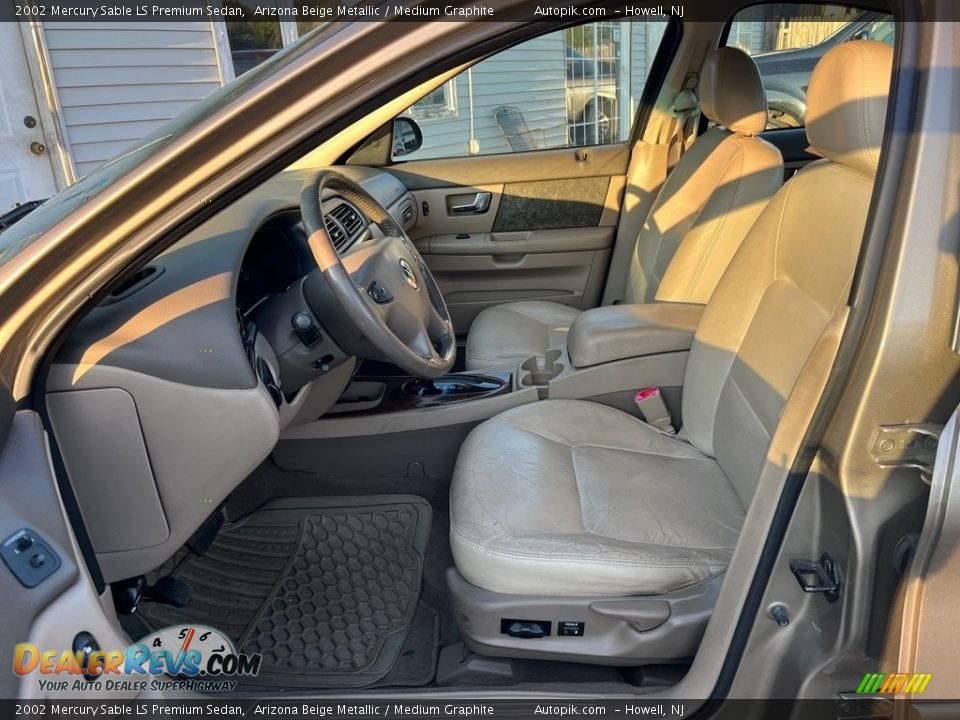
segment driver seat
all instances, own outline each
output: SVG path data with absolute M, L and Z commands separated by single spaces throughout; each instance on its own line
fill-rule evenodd
M 851 41 L 829 51 L 815 69 L 808 90 L 807 136 L 812 149 L 824 158 L 796 174 L 775 196 L 752 228 L 705 309 L 687 361 L 682 399 L 684 426 L 678 437 L 670 436 L 619 410 L 583 400 L 548 400 L 517 407 L 476 427 L 462 446 L 451 484 L 450 541 L 456 568 L 447 575 L 455 613 L 468 646 L 480 654 L 567 659 L 606 664 L 638 664 L 676 661 L 694 656 L 765 465 L 784 475 L 783 459 L 767 455 L 789 397 L 810 401 L 810 377 L 820 378 L 833 355 L 867 219 L 878 163 L 892 63 L 892 48 L 876 41 Z M 814 369 L 798 384 L 805 367 Z

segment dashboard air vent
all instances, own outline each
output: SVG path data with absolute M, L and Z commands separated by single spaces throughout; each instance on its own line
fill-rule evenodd
M 347 243 L 348 237 L 342 227 L 327 214 L 324 218 L 326 228 L 331 240 L 338 252 L 344 249 Z
M 363 233 L 366 227 L 366 220 L 355 207 L 345 202 L 342 202 L 331 211 L 323 216 L 328 233 L 338 252 L 342 252 L 356 241 Z
M 407 201 L 401 208 L 400 213 L 402 225 L 405 229 L 409 227 L 414 219 L 414 207 L 412 201 Z
M 164 271 L 163 267 L 155 265 L 147 265 L 128 277 L 115 287 L 105 299 L 102 303 L 104 305 L 123 300 L 141 290 L 147 285 L 157 279 Z
M 334 208 L 330 214 L 344 229 L 351 240 L 360 234 L 364 226 L 364 222 L 360 214 L 353 206 L 346 203 L 343 203 Z

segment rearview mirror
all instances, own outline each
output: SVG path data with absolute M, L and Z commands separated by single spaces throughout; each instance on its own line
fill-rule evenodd
M 405 116 L 395 118 L 393 126 L 393 156 L 398 157 L 415 152 L 423 145 L 423 137 L 422 132 L 418 124 L 412 119 Z

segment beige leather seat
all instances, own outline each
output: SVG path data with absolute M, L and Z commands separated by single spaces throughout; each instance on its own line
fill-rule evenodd
M 779 150 L 756 136 L 765 128 L 767 116 L 766 97 L 756 65 L 744 52 L 733 48 L 722 48 L 709 52 L 702 68 L 698 87 L 703 114 L 718 125 L 699 138 L 681 158 L 663 186 L 640 233 L 629 270 L 625 298 L 626 303 L 660 301 L 706 303 L 740 243 L 768 200 L 782 184 L 783 162 Z M 582 311 L 558 303 L 539 301 L 522 301 L 491 307 L 479 314 L 469 330 L 466 348 L 466 369 L 512 369 L 517 361 L 532 356 L 543 357 L 548 348 L 562 346 L 568 326 Z
M 807 136 L 812 149 L 824 157 L 789 179 L 761 214 L 707 305 L 690 350 L 683 388 L 683 428 L 678 437 L 669 436 L 620 411 L 581 400 L 545 401 L 515 408 L 478 426 L 463 443 L 451 486 L 450 539 L 457 570 L 466 582 L 453 594 L 472 608 L 455 613 L 470 619 L 461 630 L 479 646 L 532 647 L 492 631 L 483 637 L 483 598 L 497 598 L 493 606 L 501 618 L 577 619 L 567 605 L 566 618 L 546 615 L 552 596 L 580 597 L 581 620 L 595 597 L 691 593 L 723 572 L 733 552 L 781 411 L 815 345 L 846 303 L 866 223 L 878 162 L 892 61 L 892 48 L 874 41 L 852 41 L 831 50 L 815 68 L 808 90 Z M 633 632 L 627 645 L 642 659 L 645 633 Z M 590 646 L 586 634 L 566 649 L 584 654 Z M 675 647 L 679 653 L 695 651 L 685 642 Z

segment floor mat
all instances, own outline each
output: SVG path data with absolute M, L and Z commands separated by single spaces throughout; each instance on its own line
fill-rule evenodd
M 421 600 L 394 667 L 383 678 L 368 687 L 383 688 L 398 687 L 422 687 L 430 684 L 435 678 L 440 649 L 440 615 L 438 611 Z
M 186 622 L 208 625 L 228 634 L 241 652 L 263 654 L 260 674 L 250 682 L 258 687 L 318 688 L 367 686 L 386 679 L 406 646 L 407 635 L 416 618 L 418 668 L 396 668 L 397 684 L 429 683 L 434 668 L 425 660 L 423 632 L 437 632 L 436 613 L 418 601 L 432 510 L 423 498 L 401 495 L 387 496 L 292 498 L 274 501 L 240 521 L 224 527 L 204 557 L 182 550 L 156 573 L 170 574 L 192 586 L 194 595 L 187 608 L 146 604 L 138 612 L 153 629 Z

